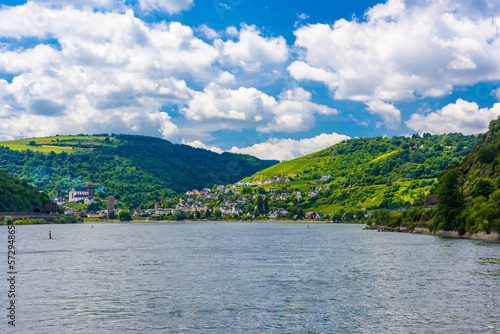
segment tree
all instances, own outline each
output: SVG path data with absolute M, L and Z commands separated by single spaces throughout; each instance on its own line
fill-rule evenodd
M 118 217 L 120 221 L 131 221 L 132 219 L 130 212 L 125 210 L 123 210 L 119 212 Z
M 247 205 L 245 211 L 247 213 L 253 213 L 254 209 L 254 206 L 250 203 L 248 204 Z
M 211 216 L 211 213 L 209 209 L 207 208 L 205 212 L 205 216 L 208 220 Z
M 481 196 L 485 197 L 487 200 L 491 193 L 492 193 L 496 190 L 495 189 L 490 180 L 485 179 L 481 179 L 477 181 L 477 182 L 474 186 L 474 187 L 470 193 L 473 199 L 474 198 Z
M 261 214 L 264 210 L 264 205 L 262 197 L 259 195 L 258 194 L 257 200 L 256 207 L 257 205 L 256 212 L 257 214 Z
M 482 163 L 489 163 L 493 162 L 496 156 L 496 149 L 494 145 L 489 145 L 479 149 L 477 156 L 479 161 Z
M 108 212 L 108 219 L 114 219 L 116 218 L 116 214 L 113 212 Z
M 94 202 L 90 204 L 89 204 L 87 208 L 87 211 L 91 212 L 95 212 L 100 210 L 101 202 Z
M 441 175 L 438 182 L 438 186 L 436 188 L 436 194 L 439 199 L 437 205 L 436 214 L 434 218 L 435 221 L 432 227 L 436 230 L 452 230 L 463 231 L 465 225 L 462 226 L 459 217 L 466 206 L 465 201 L 460 191 L 458 182 L 459 170 L 457 163 L 451 163 Z
M 196 219 L 199 219 L 201 217 L 201 213 L 199 211 L 195 211 L 195 215 Z
M 218 209 L 214 211 L 214 214 L 215 218 L 220 219 L 222 215 L 222 214 L 221 210 Z
M 268 198 L 266 196 L 263 203 L 263 209 L 264 213 L 267 213 L 269 210 Z
M 184 211 L 178 211 L 173 215 L 174 219 L 178 221 L 182 220 L 186 218 L 186 215 Z

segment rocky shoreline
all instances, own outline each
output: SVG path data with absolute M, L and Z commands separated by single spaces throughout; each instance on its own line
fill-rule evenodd
M 472 233 L 466 232 L 461 234 L 457 231 L 449 231 L 439 230 L 435 232 L 430 231 L 429 227 L 427 225 L 417 224 L 413 230 L 408 229 L 406 225 L 402 225 L 399 227 L 375 226 L 367 226 L 363 229 L 368 230 L 376 230 L 380 232 L 389 232 L 412 233 L 430 235 L 452 238 L 466 239 L 487 241 L 496 242 L 500 242 L 500 235 L 498 232 L 494 231 L 488 234 L 481 230 L 476 233 Z

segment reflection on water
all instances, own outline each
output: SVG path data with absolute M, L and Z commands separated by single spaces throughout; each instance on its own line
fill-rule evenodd
M 16 226 L 18 249 L 18 329 L 28 333 L 153 332 L 269 332 L 408 333 L 439 333 L 500 332 L 500 245 L 478 241 L 444 239 L 430 236 L 364 231 L 357 225 L 224 223 L 210 224 L 92 224 L 94 225 Z M 1 228 L 0 240 L 6 240 L 6 229 Z M 7 301 L 3 292 L 0 301 L 5 306 Z M 52 239 L 47 238 L 49 229 L 52 233 Z M 4 320 L 0 328 L 7 327 Z

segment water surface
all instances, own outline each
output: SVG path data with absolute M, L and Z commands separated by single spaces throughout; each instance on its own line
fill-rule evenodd
M 361 225 L 282 223 L 103 223 L 72 225 L 16 226 L 18 270 L 17 331 L 29 333 L 116 333 L 137 332 L 160 333 L 238 333 L 242 332 L 335 333 L 500 333 L 500 244 L 477 241 L 448 239 L 422 235 L 363 231 Z M 0 229 L 0 252 L 6 256 L 7 239 L 6 228 Z M 0 301 L 3 310 L 7 304 L 7 283 L 0 283 L 3 291 Z M 5 310 L 0 331 L 8 329 Z M 5 282 L 6 268 L 5 263 L 0 278 Z

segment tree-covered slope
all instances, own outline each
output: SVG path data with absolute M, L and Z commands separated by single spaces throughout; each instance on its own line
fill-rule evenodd
M 0 172 L 0 212 L 31 212 L 35 206 L 43 207 L 45 203 L 51 202 L 46 193 L 41 192 L 32 186 L 23 181 L 21 181 L 1 171 Z
M 479 136 L 465 136 L 461 134 L 435 135 L 426 134 L 422 136 L 385 138 L 381 137 L 354 139 L 340 143 L 321 151 L 296 159 L 278 164 L 261 171 L 246 179 L 248 181 L 269 179 L 273 176 L 288 176 L 291 180 L 289 184 L 265 185 L 265 188 L 296 188 L 306 195 L 298 205 L 305 210 L 333 213 L 340 210 L 351 209 L 382 209 L 409 206 L 423 199 L 439 175 L 452 161 L 461 162 L 463 157 L 472 150 Z M 307 197 L 309 191 L 326 186 L 330 188 L 319 192 L 317 196 Z M 332 177 L 326 181 L 319 180 L 327 173 Z
M 433 229 L 456 230 L 463 232 L 475 232 L 482 230 L 488 233 L 493 230 L 500 231 L 500 124 L 500 118 L 490 122 L 488 132 L 484 134 L 474 147 L 471 153 L 464 158 L 462 164 L 451 164 L 440 177 L 436 193 L 439 199 L 437 211 L 431 223 Z M 452 216 L 449 212 L 453 212 Z
M 162 198 L 174 193 L 221 184 L 233 183 L 260 170 L 268 167 L 269 163 L 247 155 L 226 153 L 219 154 L 185 145 L 178 145 L 159 138 L 125 135 L 116 135 L 109 137 L 104 135 L 88 136 L 75 136 L 53 137 L 10 142 L 0 142 L 0 169 L 16 177 L 31 183 L 55 197 L 58 187 L 62 190 L 63 195 L 67 194 L 72 187 L 84 185 L 86 181 L 91 181 L 107 194 L 114 194 L 124 206 L 133 209 L 143 206 L 148 206 Z
M 411 228 L 417 224 L 425 223 L 434 231 L 440 230 L 476 233 L 480 230 L 487 232 L 496 231 L 500 233 L 500 118 L 490 123 L 488 132 L 482 135 L 469 154 L 465 156 L 462 162 L 452 161 L 440 175 L 435 187 L 430 191 L 438 197 L 437 208 L 430 210 L 425 210 L 421 208 L 404 212 L 386 212 L 377 219 L 376 224 L 378 224 L 383 220 L 390 227 L 397 227 L 404 224 Z

